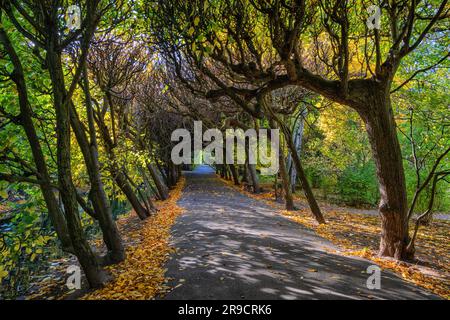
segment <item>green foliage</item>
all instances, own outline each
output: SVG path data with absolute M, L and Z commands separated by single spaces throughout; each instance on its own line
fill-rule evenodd
M 22 186 L 18 188 L 27 194 L 26 198 L 10 203 L 10 206 L 13 217 L 8 223 L 0 225 L 0 296 L 6 298 L 13 298 L 25 293 L 28 288 L 31 274 L 46 268 L 48 260 L 53 259 L 60 256 L 61 252 L 58 248 L 57 240 L 44 209 L 42 201 L 38 192 Z
M 375 168 L 374 163 L 370 162 L 361 167 L 348 166 L 338 178 L 338 193 L 342 200 L 346 203 L 353 206 L 359 206 L 365 204 L 376 205 L 379 195 L 375 173 Z
M 409 83 L 394 95 L 395 108 L 398 114 L 398 121 L 399 137 L 403 156 L 408 195 L 409 200 L 411 201 L 417 188 L 418 183 L 423 183 L 435 164 L 436 159 L 450 147 L 450 114 L 449 110 L 450 100 L 448 93 L 449 79 L 444 64 L 427 72 L 418 75 L 415 81 Z M 438 182 L 436 191 L 433 212 L 450 212 L 450 201 L 449 197 L 450 187 L 449 179 L 444 179 Z M 414 211 L 418 213 L 427 210 L 431 193 L 431 185 L 428 185 L 419 197 Z M 416 55 L 416 61 L 410 61 L 420 67 L 431 64 L 439 59 L 439 55 L 430 50 L 429 54 L 424 57 Z M 437 166 L 436 171 L 450 170 L 450 156 L 446 155 Z
M 317 190 L 316 193 L 328 201 L 358 206 L 375 206 L 379 200 L 379 196 L 374 164 L 371 158 L 367 136 L 363 125 L 358 115 L 347 108 L 336 105 L 326 106 L 320 113 L 309 114 L 308 122 L 313 124 L 306 128 L 305 136 L 304 161 L 306 171 L 313 188 Z

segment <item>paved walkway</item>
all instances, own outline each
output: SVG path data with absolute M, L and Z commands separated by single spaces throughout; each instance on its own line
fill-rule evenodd
M 174 289 L 166 295 L 165 299 L 430 299 L 436 297 L 404 281 L 391 273 L 382 271 L 381 290 L 368 290 L 366 284 L 367 277 L 366 268 L 373 263 L 363 259 L 339 256 L 328 252 L 327 249 L 336 249 L 330 242 L 316 235 L 311 231 L 273 212 L 272 208 L 260 201 L 248 197 L 228 187 L 215 176 L 211 168 L 201 165 L 193 172 L 186 172 L 187 184 L 179 204 L 187 210 L 177 221 L 172 230 L 172 245 L 178 249 L 167 264 L 167 276 L 173 279 L 169 283 Z

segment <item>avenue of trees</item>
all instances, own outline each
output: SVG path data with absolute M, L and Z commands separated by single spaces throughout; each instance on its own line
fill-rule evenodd
M 115 221 L 118 215 L 130 209 L 142 220 L 156 213 L 154 199 L 166 200 L 171 187 L 177 183 L 183 168 L 171 163 L 172 133 L 177 127 L 193 130 L 193 120 L 201 120 L 204 128 L 281 129 L 280 170 L 275 185 L 280 188 L 287 210 L 295 210 L 294 195 L 302 192 L 317 223 L 327 223 L 317 196 L 351 205 L 377 206 L 381 223 L 379 255 L 399 260 L 413 259 L 418 228 L 429 223 L 434 211 L 449 211 L 450 147 L 450 100 L 448 95 L 449 1 L 393 0 L 386 1 L 346 0 L 169 0 L 152 1 L 100 0 L 73 1 L 57 0 L 0 0 L 0 189 L 6 214 L 0 215 L 0 282 L 8 283 L 10 292 L 23 290 L 26 285 L 23 279 L 37 268 L 37 261 L 51 258 L 60 250 L 76 256 L 91 287 L 101 287 L 109 279 L 103 267 L 125 260 L 125 250 Z M 245 183 L 257 194 L 264 188 L 258 165 L 216 165 L 217 172 L 238 185 Z M 79 28 L 69 28 L 67 8 L 71 5 L 79 6 L 81 13 Z M 380 28 L 368 28 L 369 7 L 374 4 L 380 7 Z M 107 251 L 101 255 L 93 249 L 90 240 L 100 233 Z

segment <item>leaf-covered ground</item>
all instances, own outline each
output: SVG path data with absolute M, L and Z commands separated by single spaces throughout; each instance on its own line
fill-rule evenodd
M 319 235 L 329 240 L 342 249 L 341 254 L 358 256 L 373 260 L 381 267 L 393 271 L 406 280 L 412 282 L 437 294 L 446 299 L 450 299 L 450 222 L 436 219 L 429 227 L 421 227 L 416 244 L 416 261 L 409 263 L 399 263 L 388 259 L 380 258 L 376 255 L 378 247 L 381 229 L 378 216 L 355 213 L 355 209 L 348 210 L 342 207 L 321 203 L 321 208 L 328 224 L 318 225 L 310 213 L 303 198 L 296 198 L 296 203 L 300 209 L 292 212 L 283 210 L 283 204 L 274 201 L 274 194 L 271 190 L 256 195 L 247 191 L 242 187 L 234 186 L 231 181 L 223 180 L 231 187 L 237 189 L 251 197 L 265 201 L 278 210 L 279 213 L 294 221 L 314 230 Z
M 175 220 L 182 212 L 182 208 L 177 205 L 177 201 L 181 196 L 185 181 L 183 177 L 170 194 L 169 200 L 155 202 L 159 212 L 142 222 L 133 212 L 121 217 L 117 222 L 126 250 L 127 256 L 126 261 L 106 268 L 113 278 L 104 288 L 87 293 L 80 297 L 80 292 L 69 290 L 65 284 L 67 276 L 65 271 L 70 264 L 77 264 L 76 259 L 72 257 L 66 257 L 50 263 L 48 274 L 41 276 L 33 291 L 25 299 L 72 299 L 79 298 L 88 300 L 101 299 L 128 300 L 152 299 L 159 291 L 164 292 L 166 288 L 164 275 L 165 271 L 164 265 L 172 250 L 168 242 L 170 229 Z M 101 239 L 97 239 L 95 245 L 100 252 L 103 246 Z
M 180 198 L 184 184 L 184 177 L 182 180 L 171 193 L 169 199 L 163 202 L 158 203 L 159 213 L 143 222 L 144 225 L 136 230 L 126 233 L 126 237 L 133 241 L 125 241 L 128 245 L 126 250 L 127 256 L 126 260 L 120 264 L 114 265 L 108 268 L 114 279 L 103 288 L 92 292 L 82 297 L 82 299 L 93 300 L 145 300 L 152 299 L 157 293 L 162 292 L 168 289 L 165 284 L 165 272 L 164 265 L 173 249 L 169 245 L 170 229 L 176 219 L 182 212 L 182 208 L 177 205 L 177 200 Z M 125 221 L 120 221 L 119 227 L 128 223 Z

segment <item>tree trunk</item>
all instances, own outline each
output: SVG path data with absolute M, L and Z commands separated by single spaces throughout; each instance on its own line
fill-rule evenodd
M 176 167 L 172 162 L 170 165 L 170 166 L 171 186 L 175 186 L 178 180 L 178 172 Z
M 248 164 L 248 170 L 250 174 L 250 177 L 252 181 L 253 191 L 255 193 L 260 193 L 261 191 L 259 183 L 256 169 L 256 165 L 252 164 Z
M 382 231 L 379 251 L 379 255 L 402 259 L 406 258 L 406 247 L 408 243 L 407 201 L 406 188 L 401 151 L 397 135 L 395 122 L 391 105 L 389 91 L 376 88 L 368 95 L 368 107 L 359 112 L 365 124 L 369 138 L 376 167 L 376 173 L 378 178 L 380 194 L 379 212 L 381 219 L 381 223 Z
M 87 70 L 84 66 L 84 83 L 83 87 L 86 99 L 86 104 L 89 127 L 89 132 L 91 141 L 88 140 L 83 127 L 80 121 L 74 105 L 72 101 L 70 103 L 70 110 L 71 124 L 84 158 L 91 187 L 89 195 L 93 205 L 102 233 L 104 241 L 108 249 L 108 253 L 104 258 L 103 264 L 108 264 L 117 263 L 125 259 L 125 252 L 120 234 L 113 219 L 107 196 L 104 189 L 100 174 L 100 168 L 98 160 L 98 149 L 95 130 L 91 97 L 90 99 L 89 85 L 87 77 Z
M 168 198 L 169 194 L 168 189 L 161 176 L 158 169 L 152 164 L 151 163 L 147 163 L 147 168 L 151 175 L 152 179 L 153 180 L 158 191 L 159 195 L 162 200 L 166 200 Z
M 293 161 L 303 190 L 306 197 L 311 210 L 317 222 L 321 224 L 325 223 L 325 220 L 321 212 L 313 193 L 304 171 L 298 154 L 297 154 L 295 146 L 292 140 L 292 137 L 283 130 L 288 147 L 290 149 Z
M 274 177 L 274 191 L 275 201 L 278 201 L 278 174 L 275 174 Z
M 288 147 L 291 153 L 293 161 L 294 162 L 301 185 L 313 215 L 318 223 L 321 224 L 325 223 L 325 220 L 321 212 L 313 193 L 308 181 L 305 173 L 301 164 L 300 157 L 296 149 L 290 129 L 286 125 L 277 115 L 267 101 L 263 102 L 263 106 L 272 120 L 280 127 L 283 134 Z
M 162 180 L 167 188 L 168 190 L 169 185 L 169 181 L 167 172 L 165 171 L 165 167 L 160 164 L 156 159 L 154 159 L 157 169 L 158 169 L 160 174 L 161 174 Z M 170 161 L 169 159 L 168 161 Z
M 91 287 L 95 288 L 103 286 L 106 281 L 106 276 L 99 264 L 84 235 L 78 211 L 78 206 L 76 196 L 76 191 L 72 179 L 70 152 L 70 115 L 69 104 L 65 97 L 64 75 L 60 55 L 52 50 L 56 45 L 56 35 L 53 34 L 53 38 L 47 51 L 47 59 L 52 86 L 56 116 L 57 156 L 58 176 L 59 188 L 64 206 L 66 219 L 69 233 L 75 253 L 85 273 L 87 279 Z
M 150 214 L 151 211 L 156 211 L 156 209 L 153 203 L 150 198 L 151 197 L 145 197 L 147 196 L 143 193 L 142 192 L 139 187 L 131 178 L 128 174 L 125 169 L 121 169 L 124 174 L 127 180 L 130 184 L 136 191 L 144 204 L 146 208 L 146 211 Z
M 224 165 L 223 164 L 219 164 L 221 165 L 218 165 L 220 175 L 223 180 L 225 177 Z
M 167 168 L 167 178 L 168 182 L 167 183 L 170 189 L 171 188 L 175 185 L 176 182 L 175 179 L 176 179 L 174 175 L 173 164 L 169 162 Z
M 248 183 L 248 175 L 247 166 L 245 163 L 242 167 L 242 177 L 241 182 L 244 183 Z
M 284 161 L 284 157 L 281 151 L 280 153 L 280 171 L 281 179 L 283 183 L 284 195 L 284 199 L 286 203 L 286 210 L 290 211 L 295 209 L 294 206 L 294 200 L 292 197 L 292 190 L 291 185 L 289 181 L 289 176 L 287 173 L 286 169 L 286 165 Z
M 228 165 L 224 164 L 224 167 L 226 180 L 231 180 L 232 178 L 231 174 L 230 173 L 230 169 Z
M 157 189 L 152 184 L 150 180 L 152 179 L 147 175 L 147 173 L 144 169 L 144 168 L 139 167 L 139 171 L 143 178 L 143 179 L 146 189 L 152 192 L 157 200 L 162 200 L 162 199 Z
M 307 114 L 307 110 L 305 107 L 305 109 L 306 110 L 302 111 L 302 114 L 299 119 L 299 123 L 294 127 L 294 131 L 293 138 L 295 147 L 297 154 L 301 154 L 303 138 L 304 124 L 304 118 Z M 296 190 L 297 172 L 292 160 L 292 155 L 289 153 L 287 166 L 290 178 L 290 182 L 292 187 L 293 194 Z
M 123 172 L 114 165 L 116 164 L 111 164 L 111 175 L 113 176 L 116 183 L 124 194 L 130 203 L 132 207 L 141 220 L 144 220 L 151 215 L 142 205 L 129 183 L 126 177 Z
M 236 166 L 233 164 L 231 164 L 229 165 L 230 169 L 233 179 L 235 185 L 239 185 L 240 184 L 239 181 L 238 172 L 237 174 Z
M 286 210 L 290 211 L 294 210 L 294 204 L 292 194 L 292 190 L 291 185 L 286 167 L 286 165 L 284 155 L 284 151 L 283 153 L 284 148 L 283 144 L 280 143 L 279 152 L 279 169 L 284 191 L 285 202 Z M 269 122 L 272 129 L 278 129 L 278 125 L 276 123 L 272 118 Z
M 182 169 L 181 165 L 177 165 L 176 167 L 177 171 L 177 183 L 182 175 Z
M 287 172 L 284 157 L 282 150 L 280 150 L 279 157 L 279 161 L 280 175 L 282 179 L 285 201 L 286 210 L 290 211 L 294 210 L 294 204 L 292 194 L 292 190 L 291 186 Z

